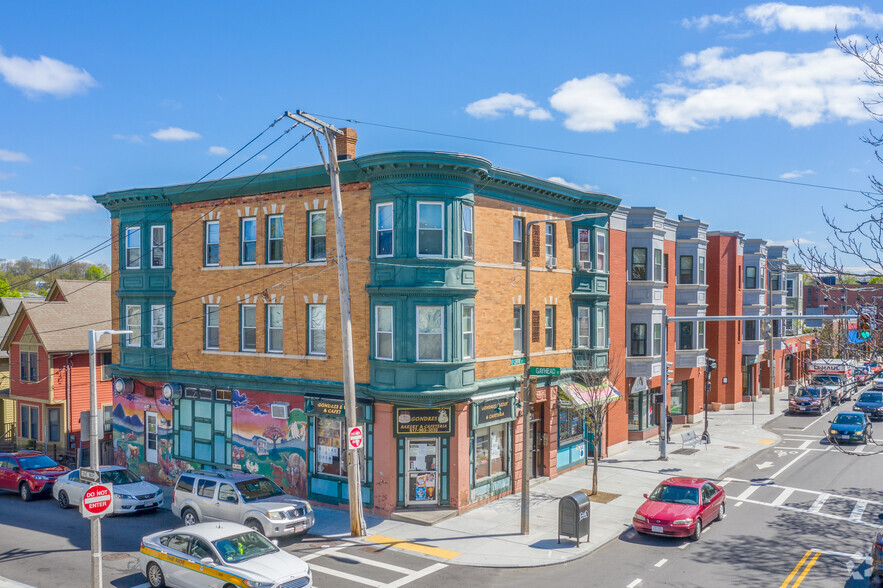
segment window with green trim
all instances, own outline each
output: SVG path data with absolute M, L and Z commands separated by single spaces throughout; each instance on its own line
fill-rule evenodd
M 232 462 L 232 404 L 228 402 L 180 398 L 174 409 L 173 421 L 174 425 L 174 458 L 192 461 L 218 466 L 230 466 Z

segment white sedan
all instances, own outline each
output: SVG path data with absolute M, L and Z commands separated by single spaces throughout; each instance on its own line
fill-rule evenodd
M 875 390 L 883 390 L 883 373 L 880 374 L 874 377 L 872 387 Z
M 129 470 L 119 466 L 100 466 L 101 484 L 112 484 L 114 497 L 113 514 L 122 514 L 146 510 L 153 510 L 162 507 L 164 498 L 162 490 L 158 486 L 144 481 Z M 58 478 L 52 490 L 53 495 L 61 508 L 81 505 L 85 493 L 89 488 L 91 484 L 80 479 L 79 470 L 74 470 Z
M 140 568 L 152 588 L 171 586 L 178 588 L 232 588 L 238 586 L 254 588 L 308 588 L 312 586 L 312 578 L 309 566 L 299 558 L 278 548 L 274 542 L 245 526 L 235 523 L 201 523 L 156 533 L 142 538 L 139 560 Z

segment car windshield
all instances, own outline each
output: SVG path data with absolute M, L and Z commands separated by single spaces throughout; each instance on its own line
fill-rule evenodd
M 102 472 L 101 477 L 103 483 L 111 483 L 117 485 L 131 484 L 141 481 L 139 477 L 138 477 L 130 471 L 125 469 L 121 469 L 119 470 L 110 470 Z
M 859 415 L 850 414 L 846 414 L 840 413 L 834 421 L 835 424 L 852 425 L 861 425 L 863 421 L 862 417 Z
M 25 470 L 31 470 L 36 469 L 49 468 L 59 466 L 56 462 L 47 456 L 43 455 L 38 456 L 28 457 L 19 457 L 18 460 L 21 468 Z
M 699 505 L 699 488 L 670 485 L 659 485 L 653 492 L 649 498 L 654 501 L 680 504 L 695 505 Z
M 812 397 L 817 398 L 820 396 L 821 392 L 819 389 L 805 389 L 800 391 L 797 395 L 799 397 Z
M 225 562 L 230 563 L 237 563 L 278 551 L 278 548 L 263 536 L 255 532 L 248 532 L 214 541 L 213 544 Z
M 272 481 L 266 478 L 258 478 L 250 480 L 242 481 L 236 484 L 245 502 L 249 502 L 275 496 L 285 495 L 284 491 Z
M 839 376 L 827 375 L 821 375 L 815 377 L 816 382 L 821 384 L 828 385 L 840 385 L 840 380 Z
M 859 400 L 861 402 L 874 402 L 879 403 L 883 402 L 883 392 L 865 392 L 860 395 Z

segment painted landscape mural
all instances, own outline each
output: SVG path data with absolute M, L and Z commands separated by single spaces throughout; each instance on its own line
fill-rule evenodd
M 303 396 L 271 394 L 253 391 L 233 389 L 232 394 L 232 466 L 234 470 L 265 475 L 291 494 L 306 498 L 307 480 L 307 419 L 304 412 Z M 163 398 L 160 392 L 163 384 L 135 382 L 132 393 L 115 396 L 113 414 L 114 459 L 116 464 L 128 468 L 152 482 L 171 486 L 181 472 L 201 468 L 199 464 L 173 458 L 173 401 Z M 157 412 L 157 463 L 148 463 L 145 445 L 145 416 L 147 412 Z M 288 403 L 287 419 L 273 418 L 270 404 L 281 402 Z M 157 392 L 155 398 L 147 397 L 145 393 L 147 385 Z

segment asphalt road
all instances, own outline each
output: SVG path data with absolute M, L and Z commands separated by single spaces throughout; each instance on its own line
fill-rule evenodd
M 315 538 L 283 542 L 280 546 L 308 560 L 314 571 L 314 582 L 318 588 L 359 586 L 434 586 L 471 585 L 521 587 L 542 585 L 640 588 L 661 586 L 712 587 L 716 586 L 803 588 L 868 586 L 866 557 L 877 528 L 883 524 L 883 455 L 867 455 L 883 448 L 873 445 L 848 448 L 860 455 L 846 455 L 824 441 L 824 430 L 837 411 L 851 409 L 851 402 L 820 417 L 805 415 L 779 417 L 766 426 L 785 439 L 728 471 L 721 480 L 728 494 L 726 519 L 707 526 L 699 542 L 640 536 L 630 529 L 614 541 L 579 560 L 556 566 L 519 570 L 453 566 L 396 549 Z M 14 494 L 0 494 L 0 576 L 35 586 L 64 586 L 74 588 L 89 585 L 89 523 L 74 509 L 63 511 L 49 498 L 25 504 Z M 138 569 L 136 556 L 142 535 L 181 524 L 169 511 L 103 519 L 105 585 L 123 588 L 147 586 Z M 883 423 L 876 423 L 879 436 L 883 439 Z

